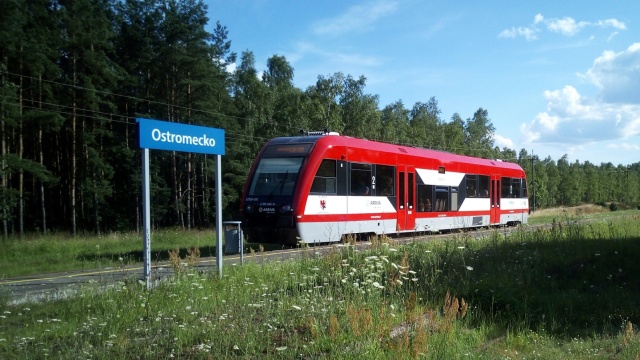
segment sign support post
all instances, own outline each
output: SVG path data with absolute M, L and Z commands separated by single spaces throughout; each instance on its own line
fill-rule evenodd
M 144 239 L 143 252 L 143 259 L 144 261 L 143 272 L 146 282 L 146 287 L 149 291 L 151 287 L 150 272 L 151 267 L 150 264 L 150 226 L 151 228 L 150 219 L 150 189 L 149 162 L 149 148 L 144 148 L 142 153 L 142 197 L 143 201 L 142 208 L 143 235 Z
M 222 233 L 223 229 L 222 222 L 222 192 L 221 169 L 221 156 L 216 154 L 216 178 L 215 182 L 216 194 L 216 261 L 220 278 L 222 278 L 222 273 L 223 263 L 222 259 L 223 255 L 222 242 Z

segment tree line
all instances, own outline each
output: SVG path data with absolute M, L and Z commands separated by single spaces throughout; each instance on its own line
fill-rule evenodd
M 219 22 L 208 32 L 207 6 L 199 0 L 4 0 L 0 17 L 0 216 L 4 238 L 34 232 L 68 231 L 72 234 L 136 230 L 141 226 L 141 161 L 135 117 L 142 117 L 225 129 L 227 149 L 222 161 L 224 218 L 237 218 L 240 198 L 251 162 L 263 144 L 270 138 L 295 134 L 302 130 L 328 129 L 346 135 L 519 163 L 528 174 L 531 202 L 537 208 L 613 201 L 634 204 L 640 203 L 640 162 L 630 166 L 568 162 L 567 155 L 557 160 L 494 145 L 494 129 L 486 109 L 480 108 L 466 120 L 456 113 L 444 120 L 434 96 L 409 108 L 400 100 L 382 107 L 377 95 L 365 93 L 366 78 L 337 73 L 318 76 L 315 85 L 300 90 L 293 85 L 294 69 L 284 56 L 274 55 L 268 59 L 263 74 L 257 70 L 253 53 L 247 49 L 238 56 L 232 50 L 227 28 Z M 215 224 L 215 158 L 201 154 L 151 151 L 152 222 L 154 227 L 209 227 Z M 227 71 L 233 63 L 237 65 L 234 71 Z

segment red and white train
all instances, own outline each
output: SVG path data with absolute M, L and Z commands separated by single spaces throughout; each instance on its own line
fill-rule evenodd
M 243 230 L 250 242 L 283 243 L 288 244 L 337 242 L 345 235 L 394 234 L 412 232 L 437 232 L 450 229 L 511 225 L 528 222 L 529 206 L 525 171 L 515 163 L 464 156 L 438 151 L 366 140 L 322 132 L 300 136 L 275 138 L 266 143 L 253 164 L 246 183 L 242 200 Z

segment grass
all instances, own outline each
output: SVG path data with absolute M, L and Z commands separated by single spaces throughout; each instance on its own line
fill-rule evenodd
M 229 267 L 221 279 L 214 273 L 201 273 L 188 268 L 149 291 L 135 280 L 121 282 L 112 290 L 98 292 L 88 288 L 76 297 L 54 302 L 17 305 L 3 304 L 0 308 L 0 359 L 80 358 L 110 359 L 114 358 L 267 359 L 309 358 L 384 359 L 414 358 L 435 359 L 463 358 L 482 359 L 637 359 L 640 355 L 640 338 L 637 327 L 640 322 L 640 218 L 637 214 L 583 223 L 568 215 L 549 229 L 532 230 L 525 226 L 510 235 L 498 230 L 480 240 L 461 233 L 445 240 L 399 246 L 387 238 L 375 238 L 367 251 L 358 251 L 348 243 L 319 258 L 311 248 L 298 260 Z
M 631 210 L 629 206 L 627 206 L 629 209 L 616 211 L 611 211 L 609 207 L 593 204 L 588 204 L 579 206 L 552 208 L 537 210 L 530 214 L 529 221 L 530 224 L 543 224 L 548 223 L 569 217 L 575 217 L 584 220 L 601 220 L 627 216 L 635 214 L 638 214 L 638 210 Z
M 142 234 L 133 232 L 129 233 L 116 232 L 105 236 L 83 236 L 73 237 L 66 234 L 58 234 L 43 236 L 29 236 L 24 239 L 13 239 L 5 241 L 0 241 L 4 250 L 0 253 L 0 279 L 18 276 L 76 270 L 97 269 L 143 263 L 143 243 Z M 155 231 L 151 233 L 151 262 L 169 261 L 169 250 L 179 249 L 181 255 L 185 256 L 188 249 L 196 249 L 202 257 L 216 256 L 216 238 L 215 231 L 209 230 L 186 230 L 169 230 Z M 248 243 L 246 248 L 258 250 L 259 245 Z M 20 262 L 19 266 L 15 266 L 17 258 Z M 266 248 L 272 249 L 275 245 Z
M 143 242 L 141 233 L 132 232 L 128 233 L 117 232 L 99 237 L 87 235 L 75 237 L 61 233 L 44 236 L 30 235 L 23 239 L 12 238 L 1 242 L 3 250 L 0 254 L 0 279 L 27 275 L 68 271 L 119 267 L 134 264 L 140 264 L 143 260 Z M 215 230 L 171 230 L 152 231 L 151 236 L 151 261 L 156 262 L 169 260 L 169 250 L 179 249 L 180 255 L 184 257 L 188 249 L 197 249 L 201 257 L 215 257 Z M 596 220 L 613 219 L 638 214 L 638 210 L 631 210 L 610 212 L 608 208 L 595 205 L 587 205 L 576 207 L 539 210 L 531 214 L 529 224 L 540 224 L 563 220 L 572 215 L 582 219 Z M 245 243 L 245 252 L 277 249 L 278 245 Z M 16 266 L 16 259 L 20 259 L 20 266 Z

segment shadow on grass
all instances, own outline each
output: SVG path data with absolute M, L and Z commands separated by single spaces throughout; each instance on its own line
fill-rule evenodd
M 415 257 L 412 263 L 413 271 L 426 274 L 433 282 L 423 287 L 422 297 L 444 293 L 448 290 L 465 299 L 476 312 L 477 325 L 489 322 L 505 329 L 524 328 L 569 337 L 581 337 L 596 334 L 614 335 L 619 333 L 629 321 L 636 325 L 640 324 L 640 238 L 637 225 L 615 227 L 611 224 L 600 226 L 566 223 L 547 230 L 522 230 L 506 237 L 498 231 L 480 243 L 468 237 L 463 236 L 443 244 L 442 248 L 434 251 L 430 262 Z

